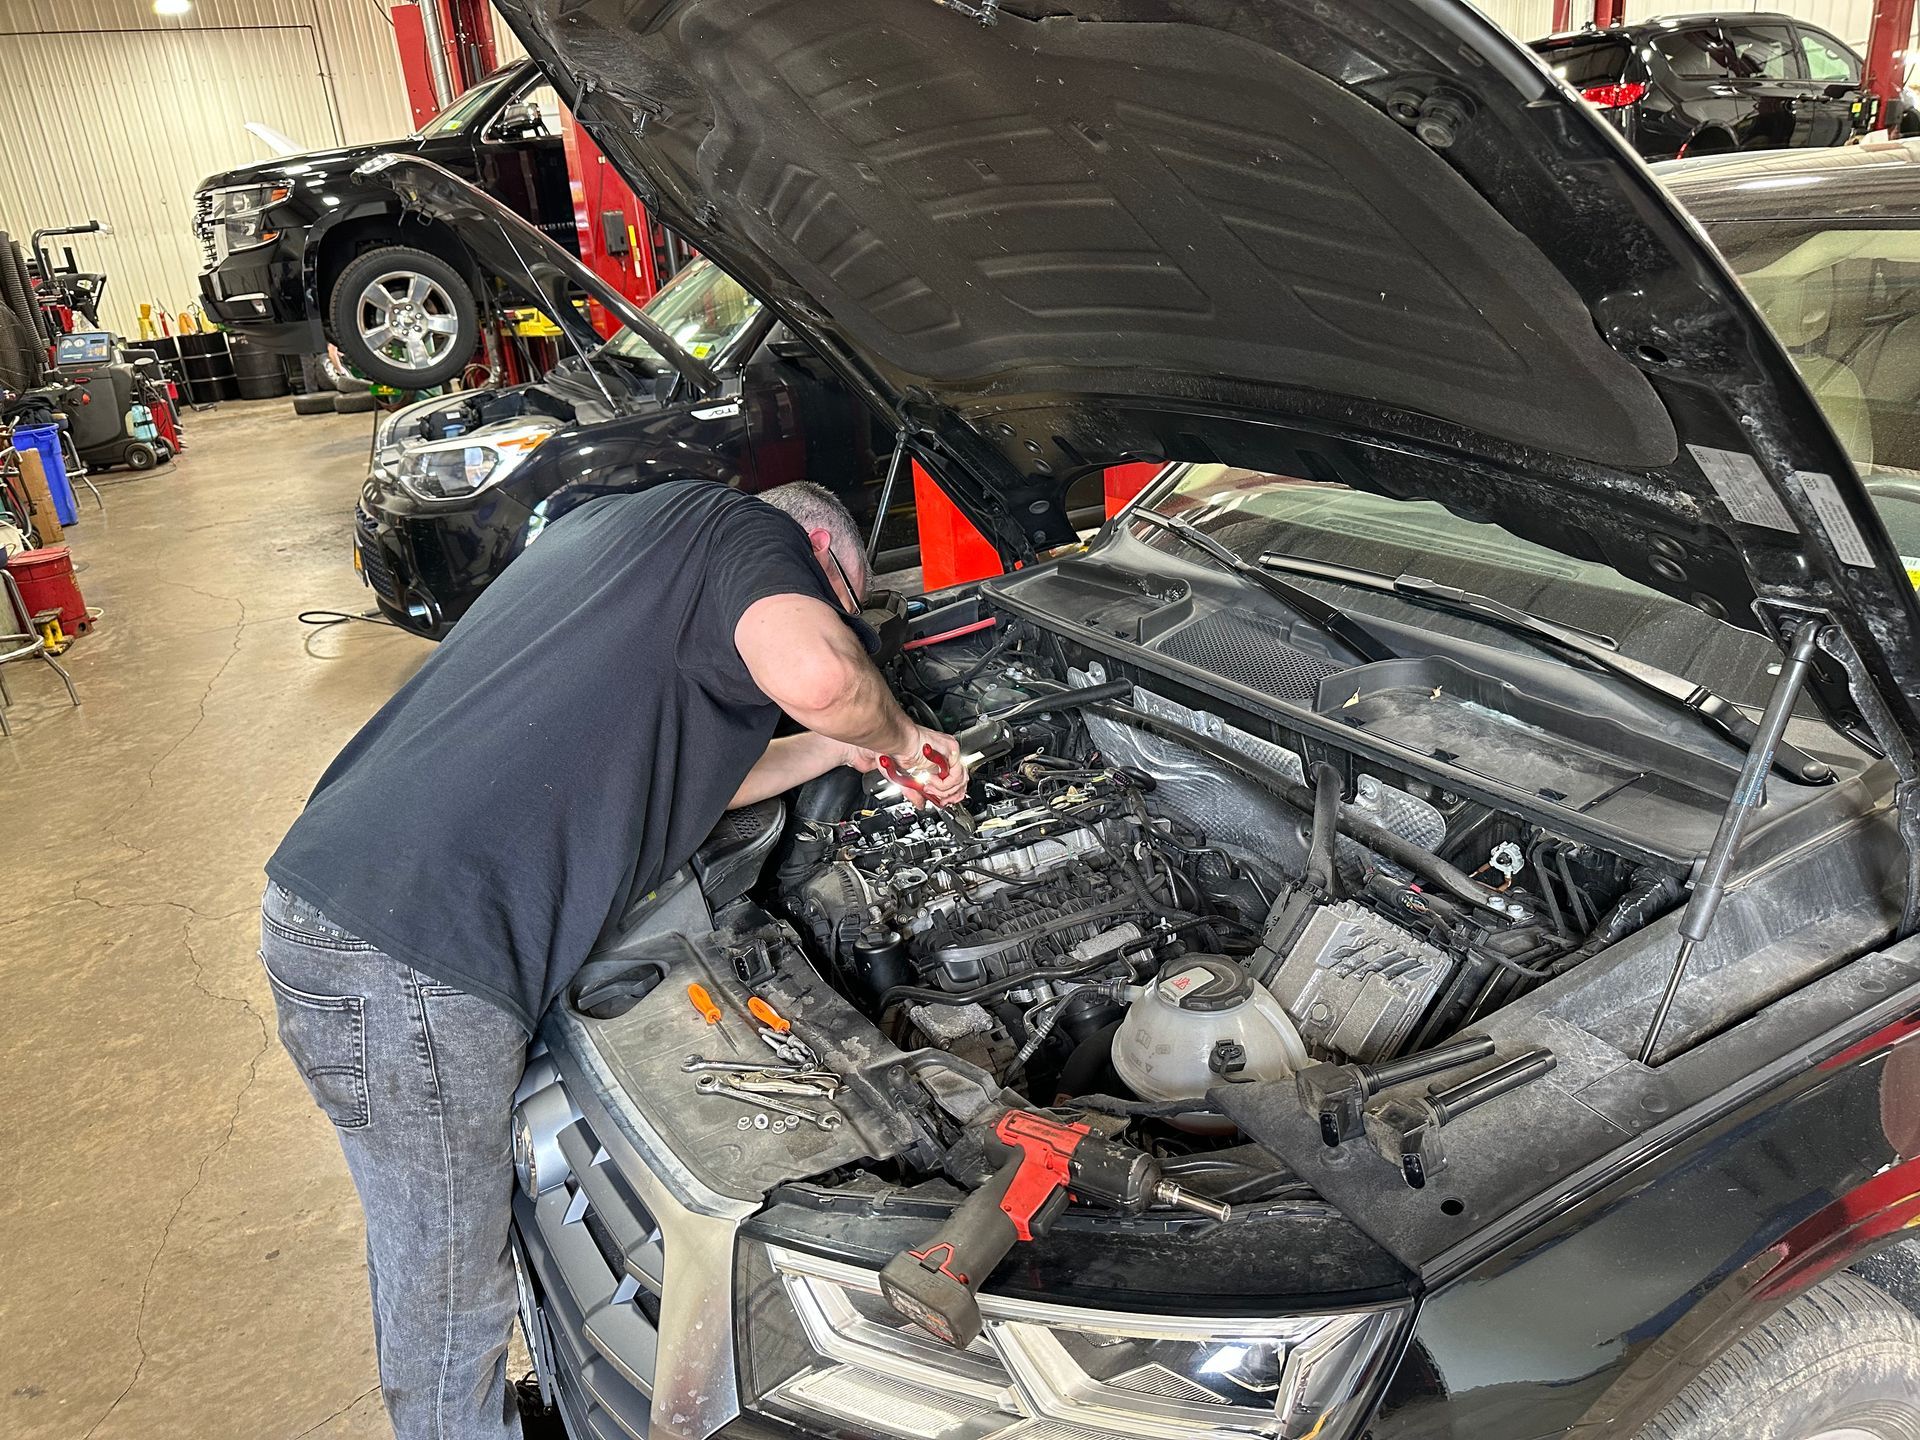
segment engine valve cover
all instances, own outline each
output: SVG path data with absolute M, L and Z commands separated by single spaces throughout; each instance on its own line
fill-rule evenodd
M 1310 918 L 1275 974 L 1269 988 L 1294 1020 L 1307 1044 L 1358 1061 L 1375 1061 L 1391 1055 L 1401 1045 L 1451 974 L 1454 962 L 1447 954 L 1350 901 L 1320 907 Z

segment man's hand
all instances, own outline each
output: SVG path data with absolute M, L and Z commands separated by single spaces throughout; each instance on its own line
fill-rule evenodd
M 880 752 L 810 732 L 775 739 L 743 779 L 729 803 L 729 809 L 751 804 L 791 789 L 844 764 L 864 774 L 879 768 Z M 950 736 L 917 727 L 919 745 L 930 745 L 940 754 L 949 756 L 949 774 L 945 780 L 936 779 L 918 747 L 912 752 L 917 764 L 915 777 L 926 782 L 931 799 L 942 805 L 957 803 L 966 793 L 965 769 L 958 762 L 958 747 Z M 919 795 L 907 791 L 909 803 L 921 804 Z
M 891 755 L 894 765 L 911 774 L 924 791 L 927 800 L 944 807 L 956 804 L 964 799 L 968 788 L 968 770 L 962 759 L 958 742 L 950 735 L 915 725 L 910 747 L 904 752 Z M 946 759 L 945 776 L 939 774 L 939 768 L 925 757 L 928 749 Z M 910 789 L 905 792 L 910 803 L 920 804 L 920 797 Z

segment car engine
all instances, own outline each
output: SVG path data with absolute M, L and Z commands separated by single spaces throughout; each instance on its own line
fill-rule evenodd
M 1040 1106 L 1091 1094 L 1121 1096 L 1190 1139 L 1213 1129 L 1201 1098 L 1214 1085 L 1288 1074 L 1317 1059 L 1381 1061 L 1433 1044 L 1671 906 L 1678 884 L 1531 824 L 1326 758 L 1309 767 L 1298 753 L 1143 688 L 1028 657 L 986 670 L 965 655 L 916 665 L 902 690 L 915 710 L 961 738 L 974 780 L 966 806 L 919 810 L 876 776 L 803 791 L 778 879 L 779 902 L 817 967 L 903 1050 L 931 1045 L 977 1065 Z

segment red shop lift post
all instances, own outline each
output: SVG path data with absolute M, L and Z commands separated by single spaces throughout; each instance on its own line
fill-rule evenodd
M 1915 0 L 1876 0 L 1869 33 L 1861 93 L 1874 108 L 1873 121 L 1875 128 L 1887 128 L 1898 122 L 1899 98 L 1906 79 L 1907 51 L 1912 40 L 1916 7 Z

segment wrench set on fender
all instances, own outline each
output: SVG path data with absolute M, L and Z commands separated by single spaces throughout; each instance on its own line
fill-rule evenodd
M 757 1107 L 759 1114 L 740 1117 L 739 1128 L 784 1132 L 804 1123 L 823 1131 L 836 1130 L 842 1123 L 838 1112 L 814 1110 L 794 1102 L 804 1097 L 831 1102 L 842 1087 L 842 1076 L 824 1067 L 819 1056 L 768 1002 L 757 995 L 749 997 L 746 1008 L 760 1038 L 772 1054 L 767 1061 L 719 1061 L 694 1053 L 683 1062 L 682 1071 L 698 1076 L 693 1085 L 697 1094 L 717 1095 Z M 717 1028 L 737 1054 L 739 1049 L 730 1032 L 722 1028 L 723 1012 L 703 985 L 688 985 L 688 998 L 709 1027 Z M 782 1118 L 770 1121 L 767 1111 Z

